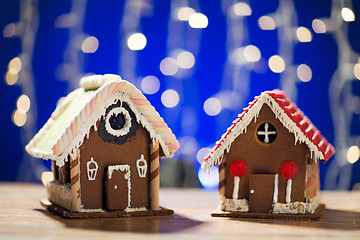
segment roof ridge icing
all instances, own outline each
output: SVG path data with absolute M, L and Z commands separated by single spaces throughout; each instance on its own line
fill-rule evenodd
M 325 162 L 333 155 L 335 151 L 332 145 L 328 143 L 326 139 L 321 134 L 311 122 L 297 106 L 290 99 L 286 97 L 284 92 L 278 89 L 271 91 L 266 91 L 255 97 L 253 101 L 249 103 L 248 107 L 244 108 L 242 113 L 234 120 L 232 124 L 222 136 L 220 140 L 216 142 L 215 146 L 211 149 L 209 154 L 204 159 L 202 166 L 205 170 L 218 164 L 222 161 L 225 151 L 229 152 L 232 143 L 238 136 L 246 131 L 248 126 L 254 118 L 258 117 L 260 110 L 263 104 L 267 104 L 284 127 L 294 134 L 295 138 L 295 144 L 298 142 L 306 144 L 314 156 Z
M 91 127 L 96 128 L 96 123 L 99 118 L 105 114 L 106 109 L 114 100 L 115 96 L 121 100 L 127 102 L 135 114 L 138 122 L 148 131 L 153 142 L 158 141 L 166 157 L 171 157 L 179 147 L 179 143 L 175 136 L 159 114 L 142 93 L 132 84 L 117 75 L 109 74 L 104 75 L 94 75 L 83 77 L 80 81 L 81 88 L 70 93 L 57 107 L 51 117 L 39 132 L 35 136 L 26 147 L 26 150 L 32 155 L 36 157 L 56 160 L 58 166 L 62 166 L 68 155 L 75 157 L 76 151 L 82 143 L 85 137 L 89 137 Z M 58 117 L 60 117 L 70 103 L 72 99 L 80 94 L 87 92 L 91 94 L 85 99 L 85 103 L 74 115 L 70 120 L 54 143 L 50 143 L 52 146 L 49 152 L 42 151 L 34 147 L 39 139 L 45 136 L 47 131 Z

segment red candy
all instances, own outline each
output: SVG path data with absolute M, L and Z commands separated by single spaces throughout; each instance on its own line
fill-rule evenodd
M 232 176 L 236 177 L 240 177 L 244 175 L 247 171 L 247 166 L 244 160 L 236 159 L 238 160 L 233 161 L 230 166 L 230 172 Z
M 291 179 L 295 177 L 296 176 L 298 171 L 298 167 L 297 164 L 292 161 L 288 161 L 284 163 L 283 163 L 280 170 L 283 177 L 287 179 Z

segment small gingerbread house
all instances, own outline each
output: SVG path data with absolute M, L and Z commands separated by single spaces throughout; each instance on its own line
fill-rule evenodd
M 80 82 L 81 88 L 72 92 L 60 102 L 51 117 L 26 147 L 27 152 L 34 157 L 52 160 L 52 168 L 54 180 L 47 184 L 48 197 L 52 205 L 61 206 L 69 217 L 80 217 L 115 216 L 128 215 L 132 213 L 148 215 L 150 210 L 154 214 L 163 214 L 162 210 L 159 206 L 159 157 L 172 157 L 175 151 L 179 148 L 179 144 L 175 136 L 156 110 L 135 86 L 116 75 L 93 75 L 82 78 Z
M 320 188 L 318 159 L 325 163 L 334 153 L 334 149 L 320 133 L 306 116 L 280 90 L 265 91 L 250 103 L 232 124 L 203 161 L 202 166 L 205 170 L 211 168 L 215 165 L 219 165 L 219 194 L 221 198 L 221 212 L 212 216 L 224 216 L 224 212 L 237 213 L 241 218 L 241 212 L 245 216 L 271 217 L 277 214 L 298 215 L 314 214 L 320 205 L 319 194 Z

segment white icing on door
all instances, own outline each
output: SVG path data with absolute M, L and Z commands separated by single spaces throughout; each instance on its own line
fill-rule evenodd
M 144 156 L 145 155 L 141 154 L 141 158 L 136 161 L 137 170 L 139 178 L 144 178 L 146 177 L 147 169 L 147 162 L 144 158 Z
M 98 169 L 98 165 L 96 161 L 95 161 L 92 156 L 89 162 L 88 160 L 86 167 L 87 165 L 87 176 L 89 181 L 94 181 L 96 178 L 97 173 Z

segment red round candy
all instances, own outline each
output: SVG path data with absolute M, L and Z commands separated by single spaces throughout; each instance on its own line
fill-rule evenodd
M 296 176 L 298 171 L 298 167 L 297 164 L 292 161 L 288 161 L 284 163 L 283 163 L 280 170 L 283 177 L 287 179 L 291 179 L 295 177 Z
M 230 166 L 230 172 L 232 176 L 236 177 L 240 177 L 244 175 L 247 171 L 247 166 L 244 160 L 238 159 L 234 161 L 233 161 Z

